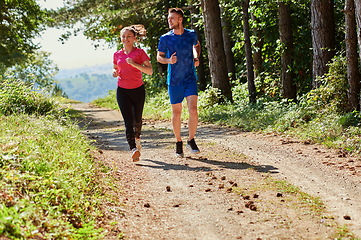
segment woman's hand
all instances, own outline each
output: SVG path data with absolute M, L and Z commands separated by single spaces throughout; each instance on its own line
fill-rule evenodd
M 112 77 L 113 76 L 114 77 L 118 77 L 118 73 L 117 69 L 113 69 Z
M 126 58 L 126 62 L 131 65 L 135 64 L 134 63 L 134 61 L 130 58 Z
M 118 71 L 118 67 L 115 63 L 113 66 L 113 70 L 112 75 L 114 77 L 118 77 L 119 76 Z

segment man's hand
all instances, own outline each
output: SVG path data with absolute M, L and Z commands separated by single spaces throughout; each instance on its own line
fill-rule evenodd
M 198 67 L 200 63 L 199 64 L 199 59 L 198 58 L 194 58 L 194 66 L 197 67 Z
M 176 52 L 174 52 L 169 59 L 169 64 L 173 64 L 177 62 L 177 59 Z

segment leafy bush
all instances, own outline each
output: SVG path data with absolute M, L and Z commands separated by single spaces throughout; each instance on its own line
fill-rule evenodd
M 61 116 L 65 114 L 64 110 L 60 108 L 60 106 L 41 93 L 33 91 L 30 86 L 21 81 L 12 79 L 6 79 L 0 82 L 0 115 L 24 114 L 33 115 L 52 115 Z
M 348 85 L 346 69 L 346 58 L 341 55 L 337 55 L 329 65 L 329 72 L 323 77 L 317 80 L 321 82 L 321 86 L 316 89 L 312 90 L 302 99 L 303 103 L 318 110 L 323 112 L 327 111 L 337 113 L 344 113 L 347 108 L 348 102 L 347 95 Z
M 199 98 L 198 105 L 201 110 L 206 110 L 210 108 L 212 108 L 218 105 L 219 104 L 221 99 L 222 99 L 221 90 L 210 86 L 208 86 L 206 90 L 199 93 Z

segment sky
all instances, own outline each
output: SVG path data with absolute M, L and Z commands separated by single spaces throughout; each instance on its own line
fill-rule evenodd
M 113 54 L 116 50 L 116 48 L 109 49 L 106 43 L 102 41 L 97 49 L 92 45 L 92 41 L 86 38 L 82 33 L 77 36 L 71 36 L 63 45 L 58 39 L 63 32 L 62 30 L 50 28 L 43 33 L 40 38 L 36 38 L 35 42 L 41 44 L 41 50 L 51 53 L 50 58 L 52 60 L 57 64 L 60 70 L 65 69 L 70 69 L 109 63 L 112 68 L 112 60 Z M 54 9 L 63 6 L 63 0 L 36 0 L 43 8 Z

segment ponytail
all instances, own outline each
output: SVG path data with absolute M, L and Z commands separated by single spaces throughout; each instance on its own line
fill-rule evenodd
M 120 34 L 121 36 L 123 32 L 127 30 L 132 31 L 137 38 L 141 39 L 145 37 L 146 37 L 146 30 L 144 26 L 145 25 L 137 24 L 136 25 L 132 25 L 127 27 L 125 27 L 121 30 Z

